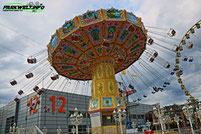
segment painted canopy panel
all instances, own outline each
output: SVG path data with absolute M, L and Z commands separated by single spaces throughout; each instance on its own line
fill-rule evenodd
M 74 19 L 65 22 L 63 26 L 57 30 L 55 34 L 52 37 L 48 46 L 48 59 L 53 67 L 57 70 L 58 73 L 62 75 L 71 79 L 83 80 L 87 80 L 92 79 L 91 72 L 91 64 L 94 60 L 99 58 L 103 56 L 112 56 L 115 60 L 115 74 L 127 68 L 137 60 L 145 49 L 146 45 L 146 31 L 143 24 L 140 19 L 133 14 L 129 13 L 124 10 L 119 10 L 112 8 L 111 9 L 105 10 L 101 9 L 96 11 L 89 11 L 84 14 L 74 18 Z

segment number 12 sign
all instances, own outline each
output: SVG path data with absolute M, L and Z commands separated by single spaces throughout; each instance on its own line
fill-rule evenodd
M 38 97 L 36 96 L 35 95 L 33 99 L 31 98 L 30 97 L 29 103 L 30 109 L 29 110 L 29 114 L 33 113 L 31 112 L 36 113 L 37 111 L 37 109 L 36 108 L 39 101 L 38 102 Z M 62 104 L 58 110 L 58 112 L 66 112 L 66 110 L 63 110 L 64 107 L 66 103 L 66 101 L 65 97 L 61 96 L 59 96 L 58 99 L 61 100 L 62 100 Z M 51 102 L 52 100 L 52 112 L 55 112 L 55 98 L 56 100 L 55 96 L 51 96 L 50 99 Z M 32 103 L 32 100 L 35 100 L 35 103 Z
M 63 102 L 59 109 L 58 108 L 58 112 L 66 112 L 66 110 L 63 110 L 63 108 L 65 105 L 66 101 L 65 97 L 61 96 L 59 96 L 59 99 L 63 101 Z M 50 99 L 52 102 L 52 112 L 55 112 L 55 96 L 51 96 L 53 97 L 50 97 Z

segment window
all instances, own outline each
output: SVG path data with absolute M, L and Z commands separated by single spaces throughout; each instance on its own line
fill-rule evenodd
M 13 126 L 14 122 L 14 120 L 15 116 L 13 116 L 6 119 L 6 127 L 5 132 L 8 133 L 9 131 L 10 126 Z
M 144 119 L 144 115 L 141 115 L 141 118 Z
M 113 120 L 113 115 L 103 115 L 102 118 L 103 122 L 103 126 L 108 126 L 116 124 L 115 123 L 114 118 Z
M 137 115 L 133 115 L 133 118 L 136 119 L 137 119 Z
M 133 114 L 132 114 L 129 116 L 133 119 L 137 119 L 137 116 Z
M 139 119 L 143 119 L 141 117 L 141 115 L 137 115 L 138 120 Z

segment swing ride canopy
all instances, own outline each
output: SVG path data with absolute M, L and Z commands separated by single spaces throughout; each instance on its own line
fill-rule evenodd
M 48 45 L 48 59 L 52 66 L 57 70 L 58 74 L 62 75 L 68 78 L 78 80 L 92 80 L 91 66 L 92 62 L 97 59 L 101 57 L 111 57 L 114 59 L 114 66 L 115 74 L 127 68 L 137 60 L 143 52 L 145 50 L 147 37 L 147 32 L 140 18 L 136 17 L 133 13 L 123 10 L 119 10 L 112 8 L 107 10 L 102 9 L 95 11 L 89 11 L 82 15 L 76 17 L 71 20 L 65 22 L 63 26 L 57 30 L 55 34 L 53 35 L 49 44 Z M 113 62 L 113 61 L 109 59 L 105 62 Z

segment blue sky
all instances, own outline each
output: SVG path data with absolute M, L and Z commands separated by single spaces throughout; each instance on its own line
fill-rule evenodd
M 45 11 L 37 14 L 33 14 L 24 12 L 0 12 L 0 62 L 0 106 L 6 104 L 16 96 L 20 86 L 16 87 L 11 87 L 8 82 L 32 66 L 26 63 L 26 57 L 46 48 L 46 46 L 49 42 L 51 37 L 59 27 L 63 25 L 65 21 L 73 18 L 74 16 L 82 14 L 89 10 L 96 10 L 101 8 L 105 9 L 113 7 L 120 9 L 124 9 L 135 14 L 140 17 L 146 26 L 153 26 L 169 28 L 171 27 L 175 28 L 177 32 L 176 39 L 180 39 L 191 26 L 201 19 L 200 11 L 201 12 L 200 4 L 201 6 L 201 0 L 176 0 L 137 0 L 78 0 L 61 0 L 56 2 L 52 0 L 44 0 L 40 1 L 45 5 Z M 167 78 L 171 79 L 173 84 L 163 92 L 153 95 L 149 95 L 146 86 L 141 85 L 142 91 L 135 95 L 136 99 L 139 95 L 147 93 L 148 97 L 141 102 L 151 104 L 159 101 L 162 105 L 166 105 L 174 103 L 183 103 L 186 98 L 183 91 L 181 90 L 175 77 L 171 77 L 167 76 Z M 199 74 L 196 78 L 187 79 L 186 84 L 189 89 L 199 86 L 199 81 L 193 84 L 192 83 L 200 78 L 201 78 Z M 189 75 L 200 71 L 198 66 L 194 67 L 194 71 L 184 64 L 183 67 L 187 73 L 182 77 L 186 77 Z M 2 9 L 4 4 L 18 2 L 25 4 L 30 1 L 24 0 L 8 0 L 6 1 L 0 1 L 0 8 Z M 12 49 L 24 55 L 22 56 L 5 49 L 5 47 Z M 195 56 L 199 55 L 200 51 L 192 50 L 192 52 L 185 51 L 186 54 L 196 53 Z M 193 95 L 201 99 L 199 90 L 195 90 Z M 160 56 L 164 58 L 169 57 L 160 51 Z M 200 39 L 192 38 L 197 44 L 200 44 Z M 32 40 L 25 38 L 24 35 L 29 36 Z M 201 37 L 199 31 L 195 34 Z M 169 60 L 172 64 L 174 60 L 173 58 Z M 40 43 L 39 46 L 34 40 Z M 12 31 L 12 30 L 17 31 L 17 33 Z M 180 41 L 176 41 L 177 44 Z

